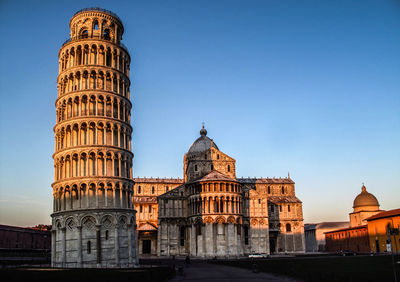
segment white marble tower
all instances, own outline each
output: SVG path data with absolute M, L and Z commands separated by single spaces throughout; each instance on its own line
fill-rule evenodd
M 121 42 L 124 28 L 120 19 L 112 12 L 97 8 L 79 10 L 70 21 L 70 38 L 64 43 L 59 52 L 58 96 L 56 102 L 57 121 L 54 128 L 55 136 L 55 151 L 53 155 L 55 171 L 53 189 L 54 207 L 52 217 L 52 267 L 133 267 L 138 261 L 135 212 L 133 202 L 132 155 L 131 148 L 132 128 L 130 124 L 131 111 L 129 70 L 130 66 L 130 56 L 127 49 Z

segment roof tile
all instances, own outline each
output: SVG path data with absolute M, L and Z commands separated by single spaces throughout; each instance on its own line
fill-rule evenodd
M 372 216 L 366 219 L 368 221 L 374 220 L 377 219 L 389 217 L 396 216 L 400 216 L 400 209 L 392 209 L 394 210 L 385 211 Z

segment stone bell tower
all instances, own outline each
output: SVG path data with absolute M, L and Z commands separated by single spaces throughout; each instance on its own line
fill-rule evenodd
M 55 151 L 53 155 L 55 172 L 53 187 L 52 242 L 52 267 L 132 267 L 138 263 L 137 239 L 133 198 L 132 161 L 131 143 L 132 129 L 130 122 L 132 105 L 130 101 L 129 81 L 130 56 L 128 50 L 121 42 L 124 28 L 118 16 L 109 11 L 97 8 L 79 10 L 70 21 L 70 37 L 62 46 L 59 52 L 58 97 L 55 103 L 57 119 L 54 129 L 55 137 Z

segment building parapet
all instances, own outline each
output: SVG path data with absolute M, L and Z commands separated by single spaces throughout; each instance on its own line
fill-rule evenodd
M 237 178 L 237 179 L 240 183 L 247 184 L 295 184 L 295 182 L 290 178 L 253 178 L 247 177 L 249 178 L 242 177 L 241 178 Z
M 268 201 L 272 203 L 303 203 L 295 196 L 268 196 Z
M 157 183 L 176 184 L 183 184 L 184 182 L 185 181 L 181 178 L 158 178 L 149 177 L 151 178 L 145 177 L 138 177 L 140 178 L 135 178 L 133 179 L 135 183 Z

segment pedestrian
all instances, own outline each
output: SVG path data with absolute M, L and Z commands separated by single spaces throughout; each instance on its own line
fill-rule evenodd
M 187 255 L 185 259 L 185 262 L 187 265 L 190 264 L 190 257 Z

